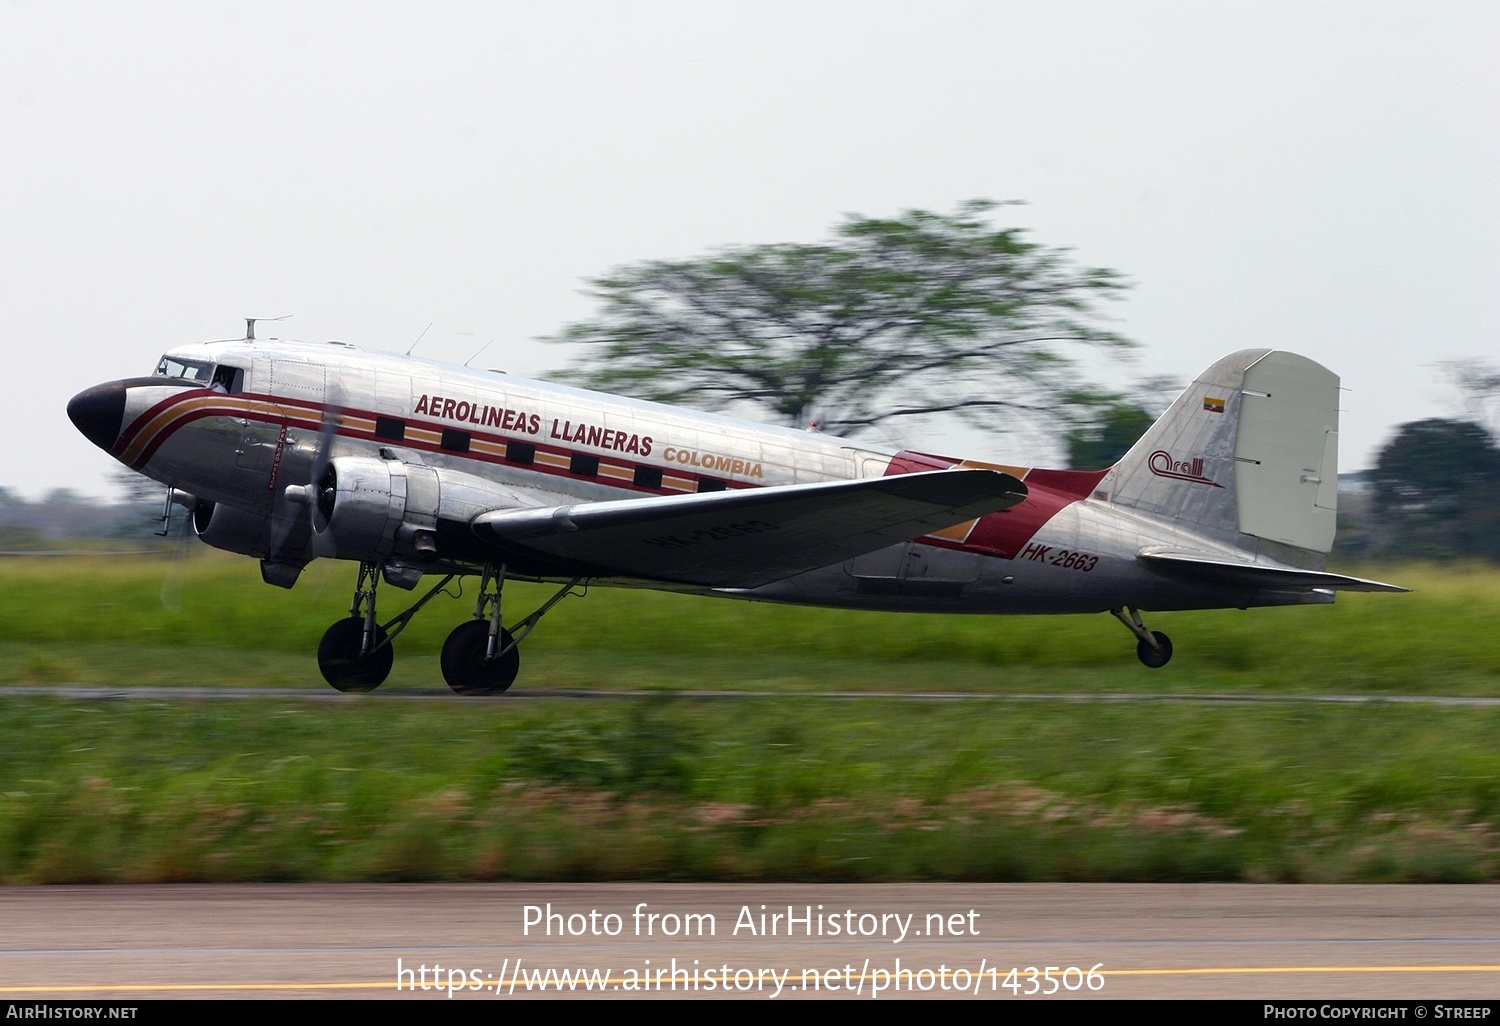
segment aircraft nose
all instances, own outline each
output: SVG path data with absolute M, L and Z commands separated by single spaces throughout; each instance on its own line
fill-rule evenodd
M 80 432 L 98 447 L 107 451 L 112 448 L 120 433 L 126 404 L 126 388 L 122 382 L 112 382 L 95 386 L 80 393 L 71 399 L 67 407 L 69 417 Z

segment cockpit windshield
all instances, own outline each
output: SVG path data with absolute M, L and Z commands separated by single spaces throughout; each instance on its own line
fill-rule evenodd
M 156 376 L 192 380 L 207 383 L 213 375 L 214 365 L 208 362 L 184 359 L 164 354 L 155 371 Z

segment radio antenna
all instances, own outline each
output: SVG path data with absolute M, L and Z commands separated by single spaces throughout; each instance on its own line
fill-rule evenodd
M 479 357 L 489 346 L 493 344 L 493 339 L 476 352 L 467 360 L 465 362 L 464 366 L 469 366 L 473 360 Z
M 431 328 L 433 325 L 432 321 L 428 325 L 407 350 L 405 355 L 409 356 L 420 342 L 425 335 Z

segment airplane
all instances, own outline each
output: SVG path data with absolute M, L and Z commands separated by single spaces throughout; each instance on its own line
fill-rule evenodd
M 1140 612 L 1329 603 L 1339 590 L 1395 592 L 1405 588 L 1326 571 L 1336 520 L 1339 377 L 1308 358 L 1280 350 L 1250 349 L 1227 355 L 1198 377 L 1115 466 L 1095 472 L 1014 466 L 864 445 L 860 442 L 330 342 L 257 339 L 251 318 L 244 338 L 183 345 L 162 355 L 153 374 L 98 384 L 69 401 L 68 416 L 83 435 L 120 462 L 168 487 L 163 519 L 183 505 L 198 537 L 213 547 L 258 558 L 264 582 L 289 589 L 310 560 L 327 556 L 359 564 L 349 614 L 329 627 L 316 654 L 323 677 L 338 691 L 367 692 L 384 682 L 393 664 L 392 640 L 456 575 L 481 579 L 473 616 L 450 633 L 439 657 L 445 682 L 461 695 L 502 694 L 519 675 L 519 645 L 551 608 L 582 585 L 630 586 L 776 603 L 911 612 L 1011 614 L 1111 613 L 1133 634 L 1141 663 L 1162 668 L 1174 654 L 1170 638 L 1147 627 Z M 507 626 L 500 611 L 504 583 L 515 578 L 559 587 L 541 607 Z M 383 623 L 377 614 L 378 585 L 414 590 L 431 574 L 441 579 L 405 611 Z

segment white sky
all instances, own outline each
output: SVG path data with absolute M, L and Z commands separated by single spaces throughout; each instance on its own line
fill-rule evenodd
M 912 207 L 946 211 L 970 197 L 1028 201 L 999 215 L 1045 245 L 1072 247 L 1079 262 L 1121 270 L 1136 286 L 1114 309 L 1119 329 L 1143 345 L 1129 369 L 1100 358 L 1097 377 L 1166 372 L 1185 382 L 1223 353 L 1256 345 L 1290 349 L 1320 361 L 1344 377 L 1343 470 L 1366 468 L 1396 423 L 1457 412 L 1436 362 L 1500 354 L 1500 4 L 1485 2 L 843 2 L 389 3 L 0 1 L 0 325 L 5 341 L 0 427 L 8 443 L 0 484 L 34 497 L 57 485 L 104 495 L 112 461 L 76 433 L 64 414 L 68 397 L 96 382 L 148 372 L 165 347 L 243 333 L 243 316 L 297 315 L 274 333 L 404 351 L 432 321 L 418 354 L 461 363 L 493 338 L 480 363 L 534 375 L 567 362 L 566 352 L 533 341 L 591 312 L 581 282 L 625 261 L 698 255 L 718 246 L 820 239 L 847 212 L 884 217 Z M 1057 459 L 1033 440 L 995 435 L 936 436 L 912 431 L 913 446 L 1025 461 Z

